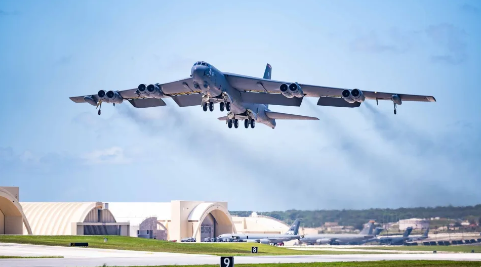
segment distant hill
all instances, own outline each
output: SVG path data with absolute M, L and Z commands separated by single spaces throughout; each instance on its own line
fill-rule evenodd
M 396 222 L 401 219 L 418 218 L 431 218 L 435 217 L 464 220 L 469 220 L 473 222 L 481 224 L 481 204 L 474 206 L 463 206 L 457 207 L 449 206 L 408 208 L 388 209 L 343 210 L 295 210 L 264 212 L 257 212 L 262 215 L 270 216 L 288 223 L 290 223 L 297 218 L 302 218 L 302 226 L 307 227 L 317 227 L 321 226 L 326 222 L 337 222 L 341 225 L 347 226 L 348 225 L 356 227 L 358 229 L 362 228 L 363 224 L 370 220 L 374 220 L 379 223 Z M 230 211 L 231 215 L 248 217 L 253 211 Z

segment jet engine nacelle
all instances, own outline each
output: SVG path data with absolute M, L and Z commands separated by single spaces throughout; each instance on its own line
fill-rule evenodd
M 354 89 L 350 92 L 353 99 L 354 100 L 357 102 L 363 102 L 365 101 L 365 97 L 362 91 L 358 89 Z
M 289 98 L 293 98 L 294 96 L 290 90 L 289 87 L 290 86 L 286 84 L 282 84 L 280 87 L 281 95 L 282 93 L 285 97 Z
M 137 89 L 137 93 L 140 97 L 149 98 L 161 98 L 164 94 L 161 89 L 160 84 L 150 84 L 147 86 L 144 84 L 140 84 Z
M 271 243 L 269 239 L 261 239 L 260 238 L 259 243 L 264 244 L 270 244 Z
M 351 91 L 346 89 L 342 91 L 342 97 L 346 102 L 351 103 L 355 103 L 356 101 L 353 97 L 351 93 Z
M 105 102 L 119 104 L 123 102 L 123 98 L 122 97 L 118 92 L 114 91 L 109 91 L 106 93 L 106 97 L 107 101 Z
M 293 96 L 300 98 L 302 98 L 304 95 L 300 85 L 297 83 L 293 83 L 289 85 L 289 90 Z
M 259 243 L 259 240 L 251 239 L 247 239 L 246 242 L 249 243 Z
M 396 95 L 392 95 L 392 100 L 395 104 L 400 105 L 402 104 L 402 101 L 399 95 L 395 94 Z

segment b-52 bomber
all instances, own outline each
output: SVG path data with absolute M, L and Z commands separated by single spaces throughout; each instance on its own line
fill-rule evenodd
M 269 109 L 269 105 L 294 106 L 299 107 L 305 97 L 311 97 L 318 98 L 317 105 L 322 106 L 355 108 L 360 106 L 365 100 L 388 100 L 393 102 L 395 115 L 397 112 L 396 107 L 406 101 L 435 102 L 435 98 L 430 96 L 364 91 L 357 89 L 347 89 L 310 85 L 294 82 L 288 82 L 271 80 L 272 67 L 267 64 L 263 78 L 258 78 L 223 72 L 206 62 L 200 61 L 193 64 L 190 77 L 169 83 L 140 84 L 137 88 L 119 91 L 111 90 L 100 90 L 97 94 L 73 97 L 69 98 L 76 103 L 88 103 L 98 108 L 98 112 L 100 116 L 102 103 L 120 104 L 127 99 L 135 108 L 147 108 L 167 105 L 162 98 L 171 98 L 180 107 L 201 106 L 204 111 L 214 111 L 214 104 L 219 104 L 220 110 L 229 112 L 218 120 L 226 121 L 228 128 L 239 128 L 239 121 L 243 120 L 245 128 L 254 128 L 256 122 L 264 124 L 274 129 L 276 125 L 276 120 L 319 120 L 313 117 L 275 112 Z

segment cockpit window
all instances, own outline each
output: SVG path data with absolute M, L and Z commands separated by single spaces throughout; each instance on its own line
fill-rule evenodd
M 206 64 L 203 62 L 200 64 L 205 66 Z

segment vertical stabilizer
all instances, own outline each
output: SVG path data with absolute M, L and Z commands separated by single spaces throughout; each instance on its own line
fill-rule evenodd
M 405 233 L 404 231 L 403 237 L 408 237 L 413 229 L 412 227 L 408 227 L 407 229 L 406 227 Z
M 360 233 L 362 235 L 371 235 L 373 234 L 374 222 L 375 221 L 369 221 L 368 223 L 363 229 Z
M 263 78 L 264 79 L 269 79 L 269 80 L 271 79 L 272 69 L 271 65 L 269 64 L 267 64 L 266 67 L 265 72 Z
M 296 219 L 285 234 L 288 235 L 297 235 L 298 233 L 299 228 L 300 224 L 300 220 L 298 219 Z
M 423 237 L 427 238 L 428 236 L 429 230 L 429 226 L 425 231 L 422 236 Z

